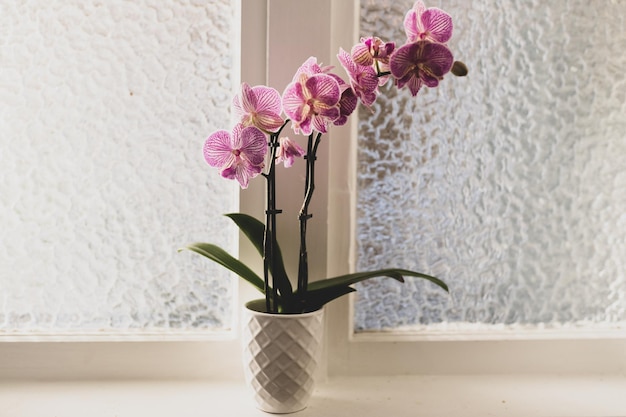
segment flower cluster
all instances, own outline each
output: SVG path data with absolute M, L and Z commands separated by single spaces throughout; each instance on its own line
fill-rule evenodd
M 348 77 L 337 76 L 333 67 L 320 65 L 315 57 L 308 58 L 297 70 L 282 94 L 272 87 L 243 85 L 231 104 L 238 121 L 232 131 L 220 130 L 211 134 L 204 143 L 204 158 L 209 165 L 218 169 L 223 177 L 237 180 L 242 188 L 247 188 L 250 180 L 259 175 L 265 176 L 267 186 L 265 222 L 241 213 L 232 213 L 228 215 L 251 241 L 263 259 L 263 278 L 222 249 L 209 243 L 194 243 L 185 248 L 206 257 L 239 275 L 265 295 L 266 312 L 296 314 L 316 310 L 334 299 L 354 291 L 353 284 L 371 278 L 385 276 L 403 282 L 404 275 L 426 279 L 447 291 L 447 285 L 438 278 L 410 270 L 393 268 L 349 274 L 308 283 L 307 223 L 312 217 L 308 210 L 315 187 L 315 161 L 322 134 L 327 133 L 330 127 L 344 125 L 360 103 L 366 107 L 373 106 L 384 84 L 392 84 L 399 88 L 407 87 L 414 97 L 423 86 L 436 87 L 445 74 L 465 75 L 467 70 L 461 62 L 455 60 L 447 45 L 452 33 L 452 20 L 448 14 L 438 8 L 428 8 L 419 0 L 404 18 L 405 44 L 397 48 L 395 42 L 388 42 L 376 37 L 363 38 L 349 51 L 340 48 L 337 58 Z M 300 156 L 305 158 L 304 200 L 298 216 L 300 228 L 297 287 L 293 287 L 284 265 L 278 242 L 276 216 L 283 211 L 276 207 L 276 165 L 282 163 L 289 168 Z M 280 135 L 289 122 L 295 134 L 308 136 L 306 151 L 294 140 Z
M 294 141 L 286 137 L 279 138 L 279 134 L 289 120 L 295 134 L 312 135 L 314 131 L 325 134 L 331 125 L 344 125 L 360 102 L 368 108 L 374 103 L 381 87 L 391 79 L 398 88 L 408 87 L 414 97 L 423 86 L 436 87 L 445 74 L 452 70 L 457 75 L 464 75 L 463 70 L 454 71 L 453 65 L 464 69 L 463 63 L 454 62 L 453 55 L 445 43 L 451 38 L 453 26 L 451 17 L 445 12 L 437 8 L 428 8 L 419 0 L 405 16 L 404 27 L 407 39 L 404 45 L 396 49 L 395 42 L 386 42 L 376 37 L 364 38 L 348 52 L 340 48 L 337 58 L 348 76 L 347 81 L 331 71 L 333 67 L 320 65 L 315 57 L 308 58 L 296 72 L 291 82 L 286 87 L 282 95 L 275 89 L 264 86 L 251 87 L 245 82 L 231 104 L 240 121 L 231 132 L 220 130 L 210 135 L 204 143 L 204 158 L 209 165 L 219 169 L 222 176 L 229 179 L 236 179 L 243 189 L 247 187 L 250 179 L 262 173 L 266 167 L 268 148 L 273 149 L 270 164 L 283 162 L 286 167 L 291 166 L 295 158 L 304 156 L 306 152 Z

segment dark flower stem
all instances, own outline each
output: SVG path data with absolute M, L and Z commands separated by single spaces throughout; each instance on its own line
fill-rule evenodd
M 268 145 L 270 149 L 269 169 L 267 173 L 262 175 L 266 178 L 267 191 L 265 231 L 263 245 L 264 278 L 266 307 L 266 312 L 273 313 L 278 313 L 278 291 L 273 274 L 270 284 L 270 271 L 276 271 L 276 258 L 275 253 L 277 253 L 276 244 L 277 240 L 276 227 L 276 215 L 283 211 L 276 209 L 276 180 L 275 167 L 276 153 L 279 146 L 279 136 L 282 130 L 290 120 L 286 120 L 279 130 L 275 133 L 270 134 Z
M 299 214 L 300 228 L 300 246 L 298 276 L 298 286 L 297 291 L 300 297 L 300 301 L 303 303 L 305 298 L 308 285 L 308 255 L 306 245 L 306 239 L 307 221 L 313 216 L 307 212 L 309 207 L 315 187 L 314 176 L 315 178 L 315 165 L 317 149 L 321 139 L 321 133 L 318 133 L 314 141 L 314 136 L 312 133 L 309 137 L 306 157 L 305 198 Z
M 264 276 L 265 286 L 266 312 L 276 312 L 277 289 L 272 275 L 271 285 L 272 291 L 269 290 L 270 286 L 270 270 L 274 271 L 275 255 L 275 247 L 274 243 L 276 238 L 276 214 L 280 212 L 276 207 L 276 190 L 275 157 L 278 145 L 277 136 L 271 134 L 269 145 L 271 154 L 270 157 L 270 166 L 267 174 L 265 174 L 267 187 L 266 216 L 266 225 L 264 237 Z

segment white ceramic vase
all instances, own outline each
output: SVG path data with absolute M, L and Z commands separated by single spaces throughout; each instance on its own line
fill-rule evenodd
M 264 313 L 266 300 L 255 300 L 246 304 L 243 315 L 243 363 L 246 382 L 252 390 L 258 408 L 269 413 L 290 413 L 305 409 L 313 391 L 315 372 L 321 356 L 323 329 L 323 309 L 309 313 L 288 315 Z

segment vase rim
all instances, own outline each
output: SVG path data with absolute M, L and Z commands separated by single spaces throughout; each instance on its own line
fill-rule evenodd
M 266 299 L 255 299 L 249 301 L 244 304 L 244 308 L 248 311 L 254 314 L 270 316 L 279 318 L 300 317 L 306 317 L 315 315 L 320 314 L 324 311 L 324 306 L 323 306 L 316 310 L 310 312 L 300 313 L 269 313 L 265 311 L 265 307 Z

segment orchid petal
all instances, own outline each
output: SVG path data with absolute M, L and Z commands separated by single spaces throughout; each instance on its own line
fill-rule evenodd
M 348 74 L 352 78 L 354 74 L 358 69 L 357 64 L 353 59 L 351 55 L 346 52 L 343 48 L 340 48 L 339 52 L 336 56 Z
M 249 182 L 249 180 L 257 175 L 262 171 L 262 167 L 249 165 L 240 160 L 238 160 L 235 164 L 226 168 L 221 171 L 221 175 L 225 178 L 230 179 L 236 179 L 239 183 L 242 189 L 247 189 Z
M 390 56 L 395 49 L 395 42 L 387 42 L 389 43 L 385 43 L 384 50 L 385 48 L 385 56 L 388 57 Z
M 416 96 L 424 83 L 423 83 L 422 79 L 421 79 L 417 77 L 412 77 L 408 80 L 407 84 L 412 96 Z
M 342 78 L 335 74 L 331 73 L 329 74 L 327 74 L 331 77 L 336 81 L 340 89 L 340 92 L 343 93 L 343 91 L 347 88 L 349 88 L 349 84 L 345 82 Z
M 206 162 L 213 167 L 220 168 L 231 162 L 233 157 L 232 153 L 230 133 L 224 130 L 220 130 L 211 134 L 205 141 L 203 148 L 203 155 Z
M 252 89 L 257 99 L 256 108 L 258 110 L 262 110 L 275 113 L 276 114 L 280 114 L 281 110 L 281 106 L 280 95 L 276 89 L 264 86 L 256 86 Z
M 412 9 L 408 11 L 405 16 L 404 23 L 405 32 L 407 37 L 407 42 L 413 42 L 418 38 L 419 34 L 424 29 L 421 26 L 421 21 L 419 18 L 424 11 L 425 7 L 422 1 L 418 0 L 414 5 Z
M 370 67 L 366 67 L 366 70 L 364 70 L 359 79 L 359 85 L 361 94 L 359 94 L 359 97 L 366 106 L 370 106 L 375 101 L 377 96 L 376 92 L 379 85 L 379 80 L 374 70 Z
M 314 129 L 322 133 L 327 133 L 327 130 L 326 119 L 319 117 L 313 117 L 312 120 L 312 125 Z
M 397 49 L 390 62 L 390 70 L 392 74 L 395 78 L 400 79 L 404 77 L 407 73 L 411 71 L 414 65 L 415 58 L 416 52 L 415 53 L 416 44 L 409 44 Z
M 426 43 L 423 48 L 423 53 L 428 63 L 426 64 L 435 76 L 440 77 L 449 72 L 452 66 L 454 59 L 452 54 L 448 47 L 442 44 L 432 43 Z
M 260 128 L 269 132 L 275 132 L 283 125 L 284 121 L 282 117 L 275 113 L 267 110 L 262 110 L 257 113 L 255 118 L 256 124 Z
M 428 34 L 428 38 L 440 43 L 445 43 L 452 37 L 453 25 L 451 16 L 442 10 L 434 7 L 425 10 L 421 16 L 421 20 L 424 28 Z
M 301 74 L 311 75 L 315 73 L 321 72 L 317 63 L 317 58 L 311 56 L 306 60 L 296 72 L 292 81 L 296 83 L 299 79 Z
M 329 119 L 331 121 L 339 117 L 339 106 L 337 105 L 329 106 L 323 103 L 319 103 L 316 107 L 316 116 Z
M 304 100 L 305 100 L 302 86 L 300 83 L 294 82 L 288 85 L 285 90 L 282 97 L 283 109 L 286 115 L 295 122 L 300 122 L 304 117 L 303 111 L 304 109 Z
M 230 137 L 230 141 L 231 151 L 233 150 L 240 149 L 243 145 L 242 141 L 241 134 L 245 126 L 243 124 L 239 123 L 233 127 L 232 133 Z
M 296 133 L 300 133 L 304 135 L 309 135 L 312 133 L 313 127 L 313 118 L 311 117 L 307 117 L 299 123 L 293 125 L 294 131 Z
M 296 72 L 296 73 L 291 81 L 296 82 L 300 80 L 300 75 L 304 74 L 308 77 L 317 74 L 328 73 L 334 67 L 330 66 L 321 67 L 317 62 L 317 57 L 309 57 L 301 66 Z
M 340 96 L 339 85 L 331 76 L 324 74 L 317 74 L 310 77 L 306 82 L 305 86 L 310 92 L 311 96 L 320 102 L 330 106 L 334 106 L 338 103 Z
M 347 121 L 349 115 L 353 113 L 358 103 L 358 99 L 352 89 L 348 88 L 342 93 L 342 97 L 339 103 L 340 115 L 333 123 L 338 126 L 344 125 Z
M 240 135 L 241 147 L 239 148 L 242 158 L 244 158 L 253 165 L 258 165 L 263 163 L 267 150 L 267 144 L 265 135 L 256 127 L 247 127 L 242 129 Z
M 373 65 L 374 61 L 369 49 L 365 44 L 361 43 L 354 46 L 353 47 L 350 54 L 355 63 L 362 65 Z
M 240 106 L 243 112 L 248 113 L 255 110 L 257 106 L 257 100 L 252 88 L 248 84 L 244 82 L 241 86 L 241 93 L 239 96 L 240 102 Z

